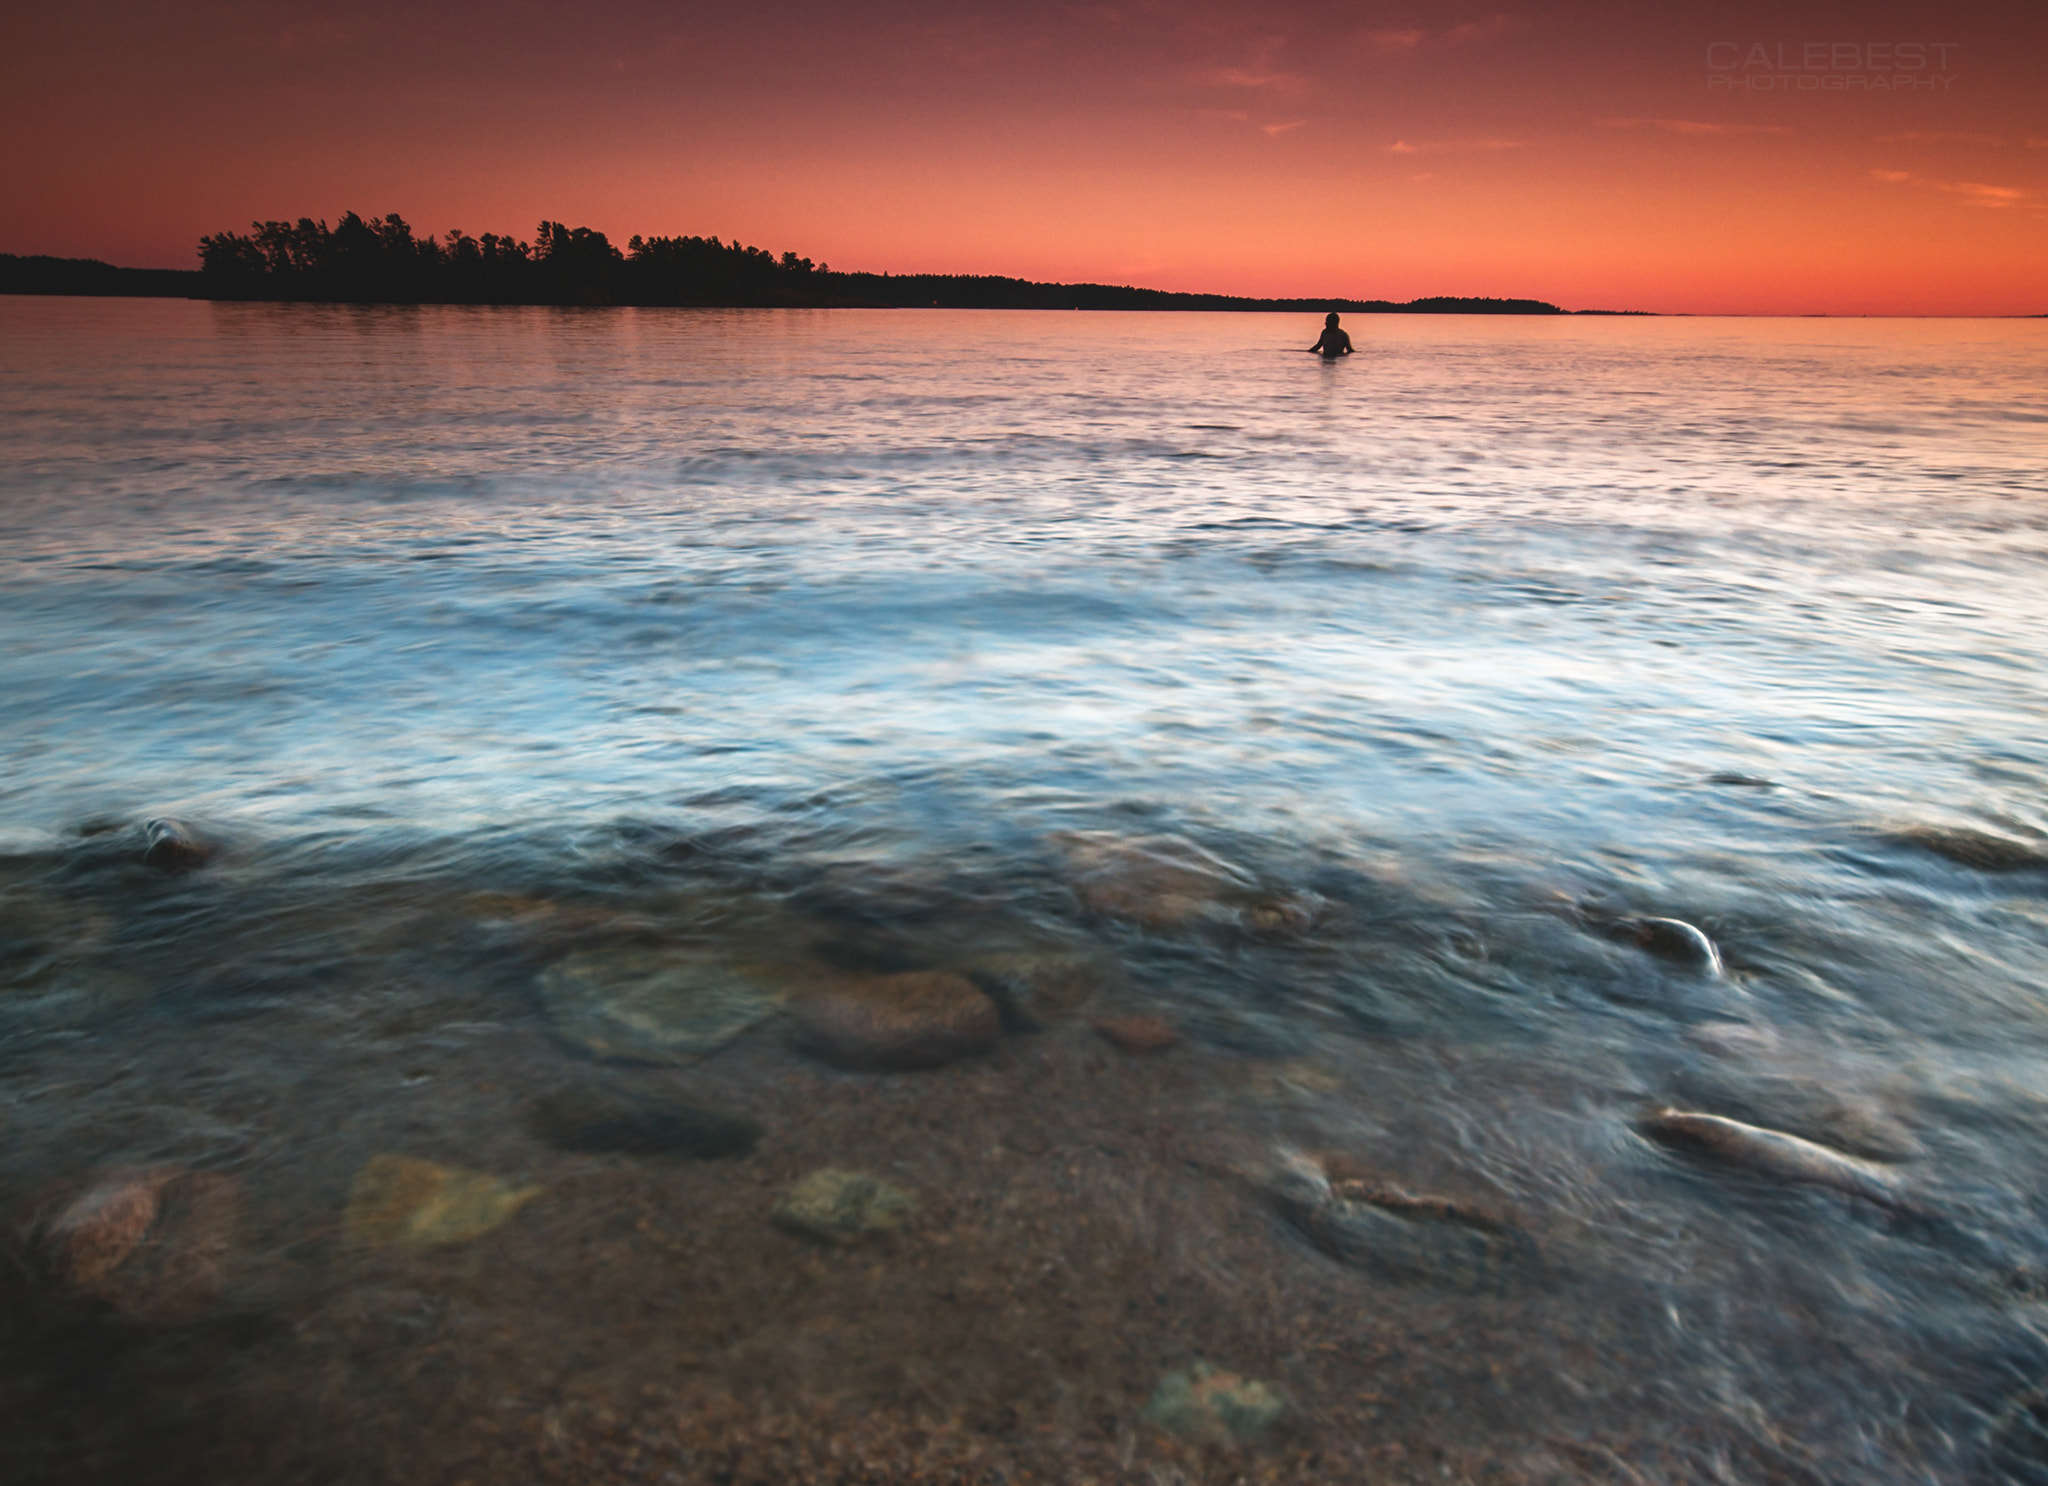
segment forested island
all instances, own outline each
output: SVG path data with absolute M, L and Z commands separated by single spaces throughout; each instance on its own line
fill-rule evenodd
M 543 221 L 531 242 L 493 233 L 418 235 L 397 213 L 363 219 L 350 211 L 334 226 L 308 218 L 254 223 L 249 233 L 222 232 L 200 238 L 198 271 L 119 269 L 97 261 L 0 256 L 0 292 L 58 294 L 159 294 L 212 299 L 368 303 L 959 308 L 1417 313 L 1572 314 L 1539 300 L 1435 296 L 1403 303 L 1341 298 L 1257 298 L 1104 285 L 1043 283 L 992 275 L 906 274 L 835 271 L 810 259 L 706 237 L 631 237 L 622 252 L 602 231 Z

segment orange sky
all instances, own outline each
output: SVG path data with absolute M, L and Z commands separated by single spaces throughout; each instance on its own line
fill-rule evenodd
M 1535 296 L 1567 305 L 1702 312 L 2011 314 L 2048 312 L 2048 6 L 1963 18 L 1942 5 L 1348 4 L 985 4 L 978 0 L 708 3 L 275 4 L 74 0 L 62 6 L 11 6 L 0 20 L 0 251 L 93 256 L 128 265 L 194 266 L 197 236 L 263 218 L 398 210 L 418 229 L 531 232 L 543 215 L 612 233 L 713 233 L 851 268 L 981 272 L 1252 294 L 1405 298 L 1436 293 Z

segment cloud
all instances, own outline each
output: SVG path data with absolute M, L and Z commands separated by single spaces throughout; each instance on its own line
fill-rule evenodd
M 1680 119 L 1627 117 L 1602 119 L 1597 122 L 1601 127 L 1618 129 L 1651 128 L 1664 132 L 1690 136 L 1718 136 L 1756 134 L 1789 134 L 1794 131 L 1779 125 L 1729 124 Z
M 1205 68 L 1193 74 L 1191 80 L 1199 85 L 1224 88 L 1293 90 L 1304 86 L 1309 81 L 1304 75 L 1263 67 L 1240 67 Z
M 1357 33 L 1357 39 L 1366 51 L 1380 55 L 1396 55 L 1435 45 L 1458 45 L 1508 35 L 1528 29 L 1528 21 L 1505 13 L 1496 13 L 1434 32 L 1423 27 L 1381 28 Z
M 1502 150 L 1525 148 L 1528 141 L 1488 137 L 1463 139 L 1410 141 L 1402 138 L 1385 147 L 1388 153 L 1403 154 Z
M 1368 49 L 1385 54 L 1397 53 L 1413 49 L 1426 39 L 1426 33 L 1419 29 L 1382 30 L 1365 33 L 1362 39 Z
M 1303 119 L 1297 119 L 1292 121 L 1268 123 L 1259 127 L 1270 137 L 1276 137 L 1301 127 L 1310 121 Z
M 1990 146 L 2002 146 L 2005 142 L 2000 136 L 1984 134 L 1956 132 L 1929 132 L 1908 131 L 1876 137 L 1878 143 L 1963 143 Z
M 1874 179 L 1887 183 L 1933 190 L 1961 197 L 1970 204 L 1994 209 L 2028 205 L 2034 210 L 2041 210 L 2040 206 L 2032 202 L 2033 193 L 2025 189 L 1971 181 L 1946 181 L 1933 179 L 1905 171 L 1873 169 L 1869 173 Z

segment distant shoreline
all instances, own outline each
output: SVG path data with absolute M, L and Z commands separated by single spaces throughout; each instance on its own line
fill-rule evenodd
M 1539 300 L 1436 296 L 1403 303 L 1339 298 L 1266 299 L 1087 284 L 1045 283 L 992 276 L 830 274 L 831 278 L 878 286 L 881 292 L 710 298 L 590 298 L 360 295 L 258 289 L 228 290 L 209 284 L 200 270 L 124 268 L 98 260 L 0 254 L 0 294 L 30 296 L 146 297 L 198 300 L 356 304 L 461 304 L 515 306 L 764 308 L 901 308 L 1048 309 L 1321 313 L 1333 309 L 1346 313 L 1649 316 L 1650 311 L 1570 310 Z
M 200 239 L 201 270 L 127 269 L 98 260 L 0 254 L 0 294 L 167 297 L 207 300 L 374 304 L 448 304 L 705 307 L 1037 309 L 1389 314 L 1642 315 L 1645 311 L 1569 310 L 1535 299 L 1435 295 L 1406 302 L 1335 297 L 1269 298 L 1156 290 L 1123 285 L 1045 283 L 1003 276 L 842 272 L 795 257 L 709 238 L 633 238 L 623 254 L 599 232 L 543 222 L 533 244 L 492 234 L 418 238 L 395 216 L 364 220 L 350 213 L 331 231 L 324 222 L 260 223 L 249 237 L 225 232 Z

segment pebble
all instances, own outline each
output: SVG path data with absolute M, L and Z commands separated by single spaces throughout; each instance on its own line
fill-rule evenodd
M 1324 1253 L 1344 1263 L 1371 1270 L 1398 1282 L 1427 1284 L 1469 1295 L 1502 1295 L 1519 1279 L 1533 1276 L 1538 1261 L 1533 1241 L 1509 1222 L 1443 1198 L 1413 1193 L 1369 1178 L 1339 1175 L 1317 1158 L 1283 1148 L 1266 1188 L 1282 1216 Z
M 53 1276 L 71 1292 L 97 1300 L 138 1321 L 184 1320 L 203 1310 L 222 1288 L 242 1205 L 239 1182 L 228 1175 L 172 1166 L 111 1171 L 62 1210 L 43 1230 L 43 1253 Z
M 678 1155 L 707 1160 L 750 1155 L 761 1137 L 763 1128 L 754 1120 L 709 1110 L 679 1100 L 594 1085 L 578 1085 L 552 1093 L 536 1102 L 531 1123 L 543 1139 L 563 1150 L 606 1151 L 637 1155 Z
M 1722 1057 L 1752 1057 L 1775 1053 L 1780 1045 L 1780 1038 L 1770 1027 L 1744 1022 L 1723 1020 L 1704 1023 L 1686 1033 L 1686 1040 L 1703 1051 Z
M 160 1216 L 163 1188 L 178 1174 L 176 1167 L 111 1172 L 64 1208 L 44 1229 L 45 1253 L 54 1274 L 67 1285 L 91 1294 L 136 1250 Z
M 558 1032 L 568 1041 L 595 1056 L 662 1063 L 686 1063 L 710 1054 L 774 1012 L 780 998 L 764 978 L 705 955 L 670 948 L 630 946 L 576 952 L 548 967 L 539 978 L 540 994 Z
M 1270 940 L 1286 940 L 1298 938 L 1312 931 L 1324 916 L 1328 905 L 1319 895 L 1304 892 L 1281 897 L 1269 897 L 1256 900 L 1242 910 L 1240 920 L 1246 930 L 1257 937 Z
M 218 853 L 218 844 L 185 822 L 166 817 L 147 821 L 144 827 L 145 842 L 142 858 L 144 863 L 158 870 L 171 873 L 191 871 L 207 865 Z
M 344 1213 L 344 1232 L 351 1241 L 370 1247 L 437 1245 L 467 1241 L 497 1228 L 544 1189 L 539 1186 L 516 1187 L 487 1174 L 386 1152 L 371 1158 L 355 1175 Z
M 1247 874 L 1189 841 L 1169 834 L 1126 839 L 1098 832 L 1069 832 L 1055 840 L 1067 861 L 1073 889 L 1084 907 L 1099 916 L 1130 920 L 1152 929 L 1182 928 L 1206 919 L 1231 919 L 1238 916 L 1228 900 L 1249 892 L 1256 886 Z
M 1190 1369 L 1166 1374 L 1145 1410 L 1147 1420 L 1187 1443 L 1202 1445 L 1243 1445 L 1253 1443 L 1287 1411 L 1286 1399 L 1275 1387 L 1197 1361 Z
M 962 967 L 965 974 L 996 1003 L 1004 1028 L 1016 1033 L 1041 1032 L 1069 1019 L 1092 1000 L 1104 976 L 1099 965 L 1084 956 L 1059 954 L 1015 953 L 984 957 Z
M 1696 926 L 1674 918 L 1643 918 L 1623 921 L 1618 927 L 1640 948 L 1662 959 L 1691 968 L 1710 978 L 1720 978 L 1724 972 L 1722 959 L 1712 940 Z
M 828 1168 L 810 1173 L 778 1194 L 771 1208 L 770 1218 L 778 1225 L 799 1234 L 830 1243 L 847 1244 L 894 1229 L 915 1211 L 916 1203 L 910 1195 L 882 1179 L 856 1171 Z
M 1123 1053 L 1136 1056 L 1156 1054 L 1177 1046 L 1182 1039 L 1177 1027 L 1164 1016 L 1139 1014 L 1097 1020 L 1093 1025 L 1095 1031 Z
M 1653 1111 L 1641 1124 L 1642 1132 L 1663 1144 L 1685 1148 L 1783 1181 L 1831 1188 L 1891 1209 L 1907 1210 L 1912 1205 L 1896 1176 L 1870 1163 L 1795 1135 L 1705 1113 L 1663 1108 Z
M 1985 872 L 2001 872 L 2048 869 L 2048 844 L 1966 827 L 1911 826 L 1894 832 L 1896 839 L 1934 854 L 1959 865 Z
M 1310 1060 L 1302 1059 L 1278 1059 L 1248 1061 L 1235 1071 L 1232 1081 L 1242 1096 L 1253 1103 L 1269 1105 L 1315 1099 L 1339 1091 L 1345 1082 L 1338 1074 Z
M 1675 1080 L 1674 1094 L 1764 1127 L 1777 1127 L 1815 1142 L 1879 1161 L 1905 1161 L 1924 1156 L 1925 1148 L 1914 1132 L 1875 1097 L 1859 1091 L 1845 1091 L 1805 1077 L 1710 1068 L 1681 1073 Z
M 1001 1018 L 995 1002 L 966 977 L 951 972 L 917 971 L 886 975 L 839 977 L 814 984 L 793 1001 L 794 1039 L 800 1049 L 835 1066 L 864 1071 L 905 1071 L 934 1068 L 992 1051 L 1001 1036 Z

